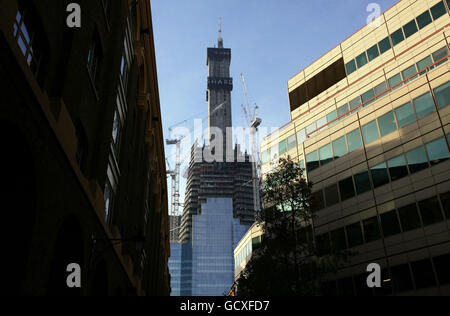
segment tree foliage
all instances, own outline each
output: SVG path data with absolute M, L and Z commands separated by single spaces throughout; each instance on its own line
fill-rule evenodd
M 308 183 L 303 175 L 303 170 L 289 158 L 287 159 L 280 159 L 278 168 L 273 172 L 267 175 L 263 185 L 263 196 L 266 207 L 258 217 L 258 221 L 262 226 L 264 234 L 261 245 L 253 251 L 252 256 L 237 282 L 237 296 L 308 296 L 324 294 L 322 285 L 327 277 L 337 270 L 338 266 L 345 261 L 348 254 L 331 248 L 330 254 L 322 255 L 313 238 L 312 225 L 314 218 L 314 212 L 318 203 L 311 194 L 312 183 Z

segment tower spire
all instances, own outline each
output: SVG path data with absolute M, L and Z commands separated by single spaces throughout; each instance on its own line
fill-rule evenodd
M 220 16 L 219 21 L 219 29 L 218 44 L 218 48 L 223 48 L 223 44 L 222 31 L 222 19 Z

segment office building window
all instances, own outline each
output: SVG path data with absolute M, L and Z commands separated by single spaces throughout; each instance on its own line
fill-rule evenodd
M 434 92 L 438 108 L 441 109 L 445 107 L 450 104 L 450 81 L 434 89 Z
M 436 257 L 435 258 L 434 256 L 433 261 L 435 269 L 439 282 L 439 283 L 442 287 L 442 285 L 450 284 L 450 254 L 447 254 Z
M 412 20 L 403 27 L 404 33 L 406 38 L 410 37 L 411 36 L 417 32 L 418 30 L 415 20 Z
M 310 137 L 314 136 L 317 133 L 315 132 L 314 132 L 317 128 L 316 122 L 313 123 L 306 128 L 306 134 Z
M 315 151 L 307 155 L 306 156 L 306 168 L 308 172 L 310 172 L 318 168 L 319 166 L 319 160 L 318 153 L 319 152 Z
M 394 293 L 399 293 L 413 290 L 414 289 L 410 271 L 409 266 L 408 264 L 405 264 L 401 265 L 395 266 L 391 268 L 392 276 L 392 280 L 394 291 Z
M 379 42 L 380 53 L 382 54 L 391 49 L 391 43 L 389 37 L 386 37 L 386 38 Z
M 417 289 L 432 287 L 436 286 L 436 282 L 433 271 L 431 261 L 430 259 L 426 259 L 411 263 L 411 267 L 414 277 L 416 288 Z
M 289 151 L 293 149 L 297 146 L 296 140 L 296 136 L 295 134 L 288 137 L 287 142 L 287 147 L 288 151 Z
M 432 19 L 430 14 L 428 10 L 422 14 L 417 17 L 417 21 L 419 28 L 420 29 L 424 28 L 432 22 Z
M 324 192 L 325 194 L 326 206 L 329 207 L 338 203 L 339 203 L 339 198 L 338 189 L 336 184 L 334 184 L 330 186 L 326 188 L 325 188 Z
M 428 92 L 423 95 L 413 100 L 416 111 L 418 118 L 419 119 L 420 119 L 434 112 L 435 112 L 435 108 L 433 99 L 430 93 Z
M 431 8 L 431 13 L 433 17 L 434 21 L 435 20 L 439 18 L 445 14 L 447 13 L 445 6 L 442 0 L 441 2 L 440 2 Z
M 342 202 L 343 201 L 344 201 L 355 196 L 355 192 L 353 184 L 353 180 L 352 177 L 350 177 L 343 180 L 339 181 L 339 189 Z
M 358 68 L 360 68 L 364 66 L 364 65 L 368 63 L 366 52 L 363 52 L 363 53 L 356 57 L 356 61 Z
M 448 55 L 448 50 L 447 46 L 444 47 L 438 50 L 432 54 L 434 62 L 438 64 L 434 65 L 437 67 L 447 61 L 446 55 L 447 57 Z
M 345 234 L 345 230 L 343 227 L 330 232 L 330 234 L 332 246 L 335 249 L 339 251 L 347 249 L 346 238 Z
M 400 225 L 398 220 L 396 211 L 394 210 L 383 214 L 380 216 L 384 237 L 389 237 L 400 233 L 401 232 Z
M 440 163 L 449 159 L 450 158 L 450 154 L 447 145 L 447 143 L 444 137 L 438 139 L 427 144 L 426 145 L 427 152 L 432 166 Z
M 352 60 L 346 64 L 346 67 L 347 75 L 349 75 L 356 71 L 357 67 L 356 69 L 356 63 L 354 59 Z
M 399 74 L 397 74 L 389 79 L 388 78 L 389 87 L 393 89 L 390 91 L 393 91 L 399 88 L 403 85 L 401 75 Z
M 373 89 L 370 89 L 370 90 L 366 92 L 361 96 L 363 105 L 364 107 L 375 101 L 374 96 L 375 98 L 375 94 Z
M 371 168 L 371 172 L 373 181 L 374 188 L 377 188 L 388 183 L 389 183 L 389 179 L 386 164 L 385 162 Z
M 440 207 L 439 201 L 437 196 L 421 201 L 418 203 L 420 212 L 424 226 L 430 225 L 444 220 L 441 212 Z
M 416 204 L 414 203 L 400 208 L 399 207 L 398 211 L 403 232 L 405 232 L 416 229 L 421 227 L 420 217 L 419 217 Z
M 360 131 L 359 129 L 355 129 L 355 130 L 351 132 L 346 135 L 348 144 L 348 148 L 349 152 L 352 152 L 362 147 L 362 141 Z
M 340 119 L 344 118 L 346 116 L 350 115 L 349 110 L 349 106 L 348 104 L 344 104 L 344 105 L 338 108 L 337 110 L 337 114 Z M 344 116 L 342 115 L 347 114 Z
M 367 124 L 362 126 L 362 128 L 364 139 L 366 145 L 376 140 L 380 137 L 376 120 L 374 120 Z
M 279 155 L 281 155 L 287 152 L 287 141 L 286 139 L 282 141 L 279 143 L 278 152 L 279 150 Z
M 363 221 L 363 222 L 365 241 L 367 243 L 378 240 L 381 237 L 377 218 L 376 216 L 369 219 Z
M 406 153 L 406 157 L 408 162 L 408 166 L 411 173 L 414 173 L 420 171 L 429 167 L 428 162 L 425 151 L 425 148 L 422 146 L 417 148 Z
M 413 75 L 417 73 L 416 65 L 413 65 L 409 67 L 401 72 L 403 80 L 405 80 L 404 84 L 406 84 L 411 81 L 418 77 L 418 75 Z
M 306 139 L 306 131 L 307 130 L 303 129 L 298 132 L 297 133 L 297 140 L 299 145 L 301 145 Z
M 354 176 L 356 191 L 358 195 L 362 194 L 370 190 L 371 190 L 371 185 L 368 171 L 364 171 L 355 175 Z
M 326 116 L 323 117 L 316 121 L 317 128 L 319 128 L 323 129 L 327 127 L 326 124 L 327 124 L 327 120 Z
M 395 112 L 399 128 L 401 128 L 410 124 L 416 121 L 416 118 L 413 107 L 411 102 L 409 102 L 395 109 Z
M 383 97 L 387 92 L 386 90 L 388 89 L 387 85 L 385 81 L 384 81 L 378 85 L 374 88 L 374 92 L 376 97 L 379 98 Z
M 407 166 L 404 155 L 400 155 L 392 159 L 387 162 L 389 170 L 389 173 L 392 181 L 394 181 L 404 177 L 408 175 L 408 171 Z
M 358 222 L 357 223 L 347 226 L 346 227 L 346 231 L 348 240 L 348 244 L 350 248 L 358 246 L 363 244 L 363 238 L 362 233 L 361 224 L 362 223 Z
M 431 56 L 427 56 L 427 57 L 423 59 L 417 63 L 417 69 L 422 72 L 419 74 L 421 75 L 425 74 L 428 70 L 428 67 L 433 64 L 433 60 L 432 60 Z M 432 68 L 431 66 L 430 68 Z
M 378 118 L 379 128 L 380 126 L 380 132 L 382 137 L 393 132 L 398 129 L 395 121 L 394 112 L 390 112 Z
M 376 44 L 370 48 L 367 52 L 369 60 L 370 61 L 371 61 L 376 58 L 380 55 L 379 49 L 377 44 Z
M 328 125 L 331 126 L 337 123 L 337 120 L 336 120 L 338 116 L 337 113 L 337 111 L 334 111 L 330 113 L 327 116 L 327 122 L 331 124 Z M 330 123 L 331 122 L 333 123 Z
M 330 162 L 333 161 L 333 155 L 332 150 L 331 143 L 323 147 L 322 147 L 319 149 L 320 163 L 321 166 L 325 165 Z
M 345 141 L 345 136 L 342 136 L 342 137 L 332 142 L 334 154 L 334 158 L 336 159 L 343 156 L 348 153 L 346 139 Z
M 261 157 L 262 163 L 265 164 L 269 162 L 270 160 L 270 151 L 268 150 L 264 151 L 263 150 Z
M 440 198 L 444 212 L 446 215 L 447 220 L 450 220 L 450 192 L 446 192 L 448 193 L 441 194 L 440 197 Z
M 351 110 L 352 110 L 356 108 L 361 105 L 362 101 L 361 103 L 361 98 L 359 95 L 358 97 L 349 102 L 350 111 Z
M 391 34 L 391 38 L 394 46 L 398 45 L 400 43 L 405 40 L 404 35 L 402 29 L 403 28 L 398 29 L 398 30 Z

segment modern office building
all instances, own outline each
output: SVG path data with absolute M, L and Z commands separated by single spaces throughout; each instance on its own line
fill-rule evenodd
M 235 277 L 235 281 L 238 279 L 241 273 L 245 268 L 247 264 L 250 260 L 253 252 L 261 244 L 264 232 L 262 225 L 258 223 L 254 223 L 246 233 L 243 238 L 239 241 L 234 250 Z
M 326 254 L 330 246 L 357 252 L 328 284 L 329 294 L 352 295 L 412 295 L 425 294 L 450 295 L 450 158 L 449 150 L 450 132 L 450 86 L 449 41 L 450 31 L 449 0 L 402 0 L 379 17 L 378 24 L 366 25 L 288 81 L 291 115 L 291 121 L 265 139 L 262 145 L 263 175 L 276 168 L 276 157 L 291 156 L 305 168 L 308 180 L 314 182 L 313 193 L 323 202 L 313 224 L 315 241 Z M 383 270 L 383 287 L 374 291 L 366 286 L 366 268 L 369 263 L 379 263 Z
M 132 1 L 84 1 L 82 5 L 82 28 L 69 28 L 66 23 L 68 1 L 53 0 L 47 1 L 0 0 L 0 136 L 2 145 L 1 182 L 1 196 L 4 226 L 1 232 L 3 243 L 1 268 L 3 273 L 2 290 L 11 295 L 169 295 L 170 289 L 168 269 L 169 243 L 166 173 L 150 3 L 144 0 Z M 81 267 L 81 288 L 68 288 L 66 281 L 68 276 L 67 267 L 72 262 Z

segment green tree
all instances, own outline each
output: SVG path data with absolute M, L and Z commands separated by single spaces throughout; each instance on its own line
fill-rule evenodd
M 314 212 L 317 208 L 318 200 L 311 195 L 312 183 L 307 182 L 299 165 L 289 159 L 280 159 L 278 167 L 274 172 L 268 174 L 263 185 L 263 196 L 266 207 L 258 217 L 258 222 L 262 226 L 264 234 L 261 245 L 253 251 L 252 257 L 237 282 L 237 296 L 303 296 L 324 295 L 324 285 L 326 278 L 335 272 L 339 266 L 346 260 L 348 253 L 333 249 L 327 249 L 327 255 L 323 254 L 323 249 L 314 241 L 312 227 Z

